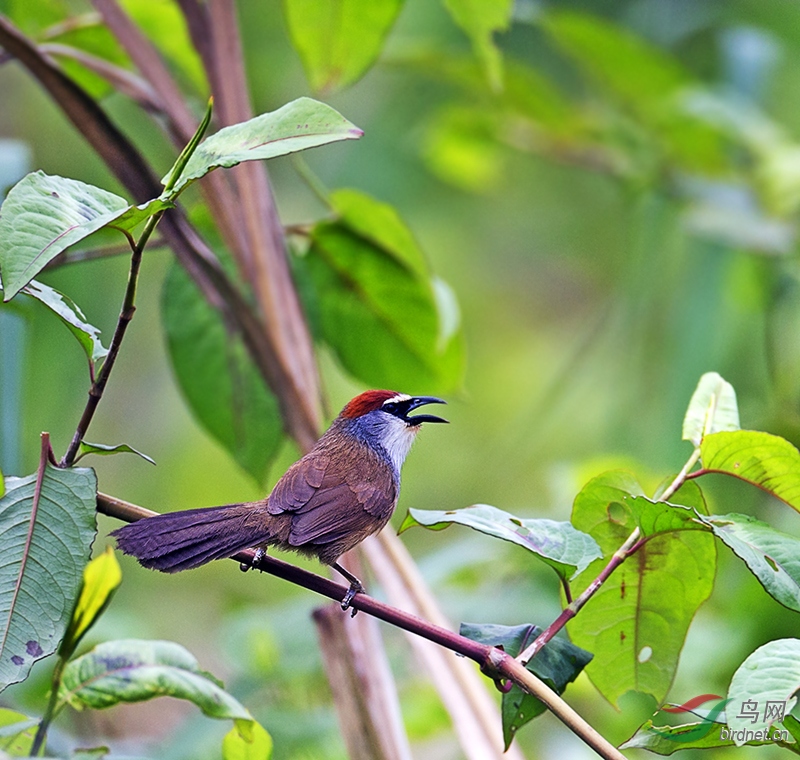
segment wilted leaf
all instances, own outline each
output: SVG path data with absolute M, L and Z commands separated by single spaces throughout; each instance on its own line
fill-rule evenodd
M 728 474 L 756 485 L 800 511 L 800 452 L 789 442 L 778 436 L 756 431 L 739 430 L 728 432 L 720 432 L 704 437 L 701 446 L 701 459 L 703 470 Z
M 36 276 L 52 259 L 67 248 L 107 225 L 128 231 L 150 216 L 171 205 L 168 201 L 156 199 L 140 206 L 131 206 L 125 199 L 101 189 L 78 181 L 56 176 L 50 176 L 38 171 L 28 175 L 12 188 L 0 209 L 0 272 L 3 278 L 4 298 L 7 302 Z
M 716 566 L 716 553 L 713 536 L 683 518 L 689 515 L 669 508 L 666 513 L 655 512 L 640 521 L 653 530 L 666 520 L 667 533 L 658 532 L 616 569 L 567 627 L 573 643 L 592 651 L 596 658 L 587 668 L 587 673 L 595 685 L 613 705 L 629 690 L 652 694 L 659 703 L 664 699 L 672 682 L 689 625 L 699 606 L 711 594 Z M 610 557 L 639 525 L 634 510 L 624 505 L 639 505 L 649 510 L 640 485 L 629 473 L 612 471 L 591 480 L 576 497 L 573 509 L 573 526 L 595 537 L 606 557 Z M 672 501 L 706 513 L 702 495 L 694 483 L 688 483 L 672 496 Z M 595 561 L 572 585 L 573 596 L 578 596 L 608 563 L 604 559 Z
M 291 39 L 301 58 L 308 79 L 314 91 L 329 91 L 344 87 L 359 79 L 369 68 L 380 54 L 382 46 L 402 6 L 402 0 L 372 0 L 368 3 L 357 0 L 284 0 L 286 19 Z
M 277 401 L 267 387 L 238 336 L 229 334 L 216 311 L 210 307 L 183 269 L 173 263 L 165 280 L 162 298 L 162 318 L 173 368 L 180 387 L 195 417 L 232 455 L 239 465 L 259 481 L 263 481 L 282 440 L 283 428 Z
M 196 659 L 186 649 L 172 642 L 128 639 L 105 642 L 70 662 L 65 668 L 58 699 L 60 704 L 68 703 L 77 709 L 89 708 L 101 709 L 125 702 L 138 702 L 161 696 L 170 696 L 190 701 L 197 705 L 205 715 L 213 718 L 252 721 L 252 716 L 239 702 L 224 690 L 216 679 L 200 669 Z
M 95 534 L 96 478 L 92 470 L 81 468 L 59 469 L 47 466 L 37 507 L 34 513 L 35 474 L 24 478 L 5 478 L 6 492 L 0 501 L 0 555 L 4 559 L 0 568 L 0 690 L 25 678 L 32 664 L 56 650 L 66 629 Z
M 106 608 L 112 596 L 122 581 L 121 570 L 111 547 L 107 546 L 104 552 L 87 564 L 83 572 L 83 578 L 79 594 L 66 633 L 59 649 L 59 655 L 64 659 L 71 657 L 81 639 Z
M 553 638 L 527 663 L 526 668 L 533 673 L 559 694 L 563 693 L 569 683 L 573 681 L 592 659 L 593 655 L 561 638 Z M 493 624 L 473 624 L 461 623 L 460 634 L 474 641 L 491 646 L 499 647 L 509 654 L 515 657 L 543 632 L 538 626 L 524 625 L 510 627 Z M 545 705 L 536 698 L 514 685 L 510 691 L 502 695 L 502 715 L 505 750 L 509 747 L 516 731 L 546 710 Z
M 443 529 L 454 523 L 466 526 L 478 531 L 516 544 L 525 548 L 554 569 L 561 577 L 568 578 L 581 572 L 594 560 L 602 556 L 599 546 L 592 537 L 575 529 L 569 522 L 559 522 L 547 519 L 522 519 L 489 505 L 476 505 L 465 509 L 445 511 L 410 509 L 409 514 L 401 527 L 402 531 L 416 524 L 436 530 Z
M 299 98 L 273 112 L 262 114 L 245 122 L 226 127 L 202 141 L 191 157 L 173 188 L 173 193 L 178 193 L 190 183 L 218 167 L 232 167 L 244 161 L 267 159 L 342 140 L 358 138 L 364 133 L 331 107 L 309 98 Z
M 691 399 L 684 419 L 682 435 L 683 440 L 691 441 L 695 446 L 699 446 L 704 435 L 724 431 L 740 430 L 738 407 L 735 392 L 731 385 L 715 372 L 709 372 L 702 376 Z
M 76 338 L 85 352 L 90 363 L 103 359 L 109 352 L 101 343 L 99 329 L 88 323 L 80 308 L 68 297 L 42 283 L 32 280 L 23 288 L 22 292 L 38 300 L 47 306 L 57 315 Z
M 701 518 L 732 551 L 743 560 L 768 593 L 781 604 L 796 611 L 800 611 L 800 540 L 776 530 L 769 525 L 750 516 L 737 514 L 707 516 Z

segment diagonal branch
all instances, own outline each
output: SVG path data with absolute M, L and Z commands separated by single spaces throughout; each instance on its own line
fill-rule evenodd
M 602 757 L 613 760 L 625 760 L 624 756 L 571 708 L 562 698 L 512 657 L 501 650 L 471 640 L 379 601 L 363 593 L 359 593 L 351 600 L 352 607 L 401 629 L 424 638 L 478 663 L 485 675 L 496 681 L 505 679 L 513 681 L 525 691 L 541 700 L 556 717 Z M 336 601 L 341 601 L 347 592 L 348 587 L 267 555 L 259 561 L 259 569 Z M 97 503 L 99 512 L 126 522 L 132 522 L 157 514 L 151 511 L 98 492 Z M 232 559 L 248 567 L 252 566 L 255 553 L 252 549 L 233 554 Z

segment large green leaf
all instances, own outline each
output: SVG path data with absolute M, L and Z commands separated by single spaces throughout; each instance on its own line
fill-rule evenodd
M 702 722 L 672 726 L 657 726 L 649 719 L 636 732 L 631 738 L 621 745 L 619 749 L 644 749 L 662 756 L 668 756 L 680 750 L 693 749 L 705 749 L 736 746 L 731 738 L 721 738 L 726 727 L 713 723 Z M 767 739 L 747 741 L 747 746 L 760 746 L 771 745 L 775 743 L 771 737 Z
M 700 518 L 732 551 L 743 560 L 769 594 L 780 603 L 792 610 L 800 611 L 800 540 L 794 537 L 776 530 L 767 524 L 747 515 L 727 514 Z
M 717 433 L 704 437 L 701 446 L 701 461 L 703 470 L 727 474 L 754 484 L 784 501 L 795 509 L 800 510 L 800 453 L 797 448 L 781 437 L 758 431 L 739 430 Z
M 582 12 L 559 11 L 545 14 L 538 21 L 560 48 L 576 62 L 588 76 L 605 88 L 609 95 L 637 117 L 639 123 L 648 130 L 671 160 L 693 170 L 708 171 L 720 170 L 728 165 L 720 131 L 692 113 L 687 106 L 685 93 L 694 83 L 689 73 L 669 54 L 626 29 L 602 18 Z
M 284 0 L 286 19 L 291 39 L 301 58 L 308 79 L 314 91 L 329 91 L 347 86 L 361 77 L 375 61 L 390 30 L 403 4 L 402 0 L 373 0 L 367 4 L 359 0 Z
M 695 446 L 699 446 L 704 435 L 724 431 L 740 430 L 737 400 L 733 387 L 715 372 L 709 372 L 702 376 L 688 406 L 683 425 L 682 436 L 684 440 L 691 441 Z
M 210 307 L 182 268 L 173 263 L 165 280 L 162 298 L 162 318 L 173 368 L 178 382 L 193 413 L 206 430 L 224 446 L 244 469 L 261 483 L 282 441 L 282 423 L 277 401 L 267 387 L 238 336 L 229 334 L 216 311 Z
M 569 683 L 573 681 L 592 659 L 593 655 L 562 638 L 553 638 L 527 663 L 526 668 L 546 683 L 558 694 L 562 694 Z M 506 652 L 515 657 L 542 633 L 542 629 L 532 625 L 506 626 L 493 624 L 473 624 L 461 623 L 460 634 L 474 641 L 491 646 L 500 647 Z M 547 710 L 545 705 L 535 697 L 522 691 L 516 684 L 502 697 L 502 718 L 505 747 L 507 751 L 518 729 Z
M 54 312 L 79 342 L 91 364 L 105 357 L 109 351 L 102 345 L 99 329 L 88 323 L 80 308 L 68 297 L 40 282 L 33 280 L 24 287 L 21 292 L 34 298 L 44 304 Z
M 5 478 L 6 493 L 0 500 L 0 555 L 2 559 L 0 566 L 0 690 L 25 678 L 32 664 L 56 650 L 66 629 L 95 534 L 96 480 L 93 470 L 83 468 L 59 469 L 47 466 L 43 478 L 40 498 L 35 503 L 36 475 L 23 478 Z
M 445 5 L 454 20 L 465 32 L 471 40 L 475 53 L 485 69 L 490 84 L 495 91 L 501 89 L 503 81 L 502 56 L 494 41 L 494 34 L 506 30 L 510 24 L 513 7 L 513 0 L 445 0 Z
M 738 747 L 747 741 L 743 730 L 762 730 L 779 721 L 792 710 L 797 700 L 796 694 L 800 688 L 800 639 L 779 639 L 767 643 L 748 656 L 734 674 L 729 687 L 727 696 L 730 701 L 730 708 L 727 712 L 727 721 L 734 734 L 732 738 Z
M 58 254 L 107 225 L 128 231 L 150 216 L 171 205 L 167 200 L 157 199 L 141 206 L 131 206 L 125 199 L 101 189 L 79 181 L 45 174 L 39 170 L 28 175 L 12 188 L 0 209 L 0 273 L 3 279 L 4 300 L 8 301 L 26 285 Z
M 138 702 L 161 696 L 170 696 L 194 702 L 208 717 L 250 722 L 252 717 L 245 707 L 223 689 L 220 683 L 209 674 L 201 670 L 195 657 L 178 644 L 171 642 L 128 639 L 103 642 L 65 667 L 58 697 L 59 704 L 69 704 L 78 709 L 84 708 L 101 709 L 124 703 Z
M 401 532 L 416 524 L 436 530 L 445 528 L 452 524 L 459 524 L 521 546 L 555 569 L 562 578 L 569 578 L 581 572 L 593 561 L 602 556 L 599 546 L 592 537 L 575 529 L 570 522 L 559 522 L 547 519 L 522 519 L 489 505 L 476 505 L 464 509 L 445 511 L 410 509 L 409 514 L 401 527 Z
M 441 392 L 452 390 L 460 384 L 464 367 L 464 344 L 457 307 L 448 288 L 428 274 L 424 259 L 407 228 L 390 208 L 354 191 L 347 191 L 333 195 L 333 206 L 342 210 L 340 220 L 319 223 L 313 230 L 311 247 L 305 256 L 297 259 L 297 272 L 305 292 L 308 309 L 317 333 L 331 346 L 346 369 L 366 383 L 378 387 L 426 388 Z
M 596 657 L 587 668 L 587 674 L 605 697 L 614 705 L 627 690 L 652 694 L 658 702 L 663 701 L 672 682 L 688 627 L 696 611 L 712 590 L 716 564 L 714 538 L 692 519 L 693 514 L 675 507 L 660 512 L 661 507 L 643 498 L 641 487 L 629 472 L 611 471 L 591 480 L 576 497 L 572 521 L 575 527 L 593 536 L 606 556 L 611 556 L 637 527 L 646 535 L 652 535 L 633 556 L 619 566 L 568 625 L 568 630 L 574 643 L 593 652 Z M 672 497 L 673 502 L 706 513 L 700 490 L 690 482 Z M 595 561 L 572 585 L 573 595 L 579 595 L 607 564 L 606 559 Z
M 173 188 L 174 193 L 179 193 L 191 182 L 200 178 L 215 168 L 234 166 L 245 161 L 268 159 L 342 140 L 359 138 L 364 133 L 331 107 L 312 99 L 303 97 L 289 103 L 275 111 L 262 114 L 245 122 L 225 127 L 201 142 L 191 157 Z

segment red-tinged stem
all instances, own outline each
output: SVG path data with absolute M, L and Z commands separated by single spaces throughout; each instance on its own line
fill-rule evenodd
M 479 664 L 483 673 L 496 681 L 511 681 L 539 699 L 574 733 L 603 758 L 610 760 L 625 760 L 624 756 L 579 715 L 555 692 L 511 656 L 499 649 L 475 642 L 451 631 L 381 602 L 363 593 L 359 593 L 352 600 L 351 607 L 438 644 Z M 258 570 L 288 581 L 336 601 L 341 601 L 350 588 L 268 555 L 259 561 Z M 97 506 L 99 512 L 126 522 L 132 522 L 157 514 L 151 511 L 104 494 L 98 493 Z M 245 567 L 251 567 L 255 554 L 254 550 L 245 550 L 230 557 Z

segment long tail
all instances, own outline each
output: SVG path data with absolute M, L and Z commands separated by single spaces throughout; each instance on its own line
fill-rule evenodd
M 268 526 L 269 517 L 265 509 L 263 519 L 255 520 L 253 510 L 258 508 L 251 504 L 233 504 L 220 506 L 168 513 L 142 519 L 111 532 L 117 541 L 118 546 L 124 553 L 135 556 L 143 566 L 171 573 L 197 567 L 212 560 L 225 558 L 245 549 L 267 543 L 272 537 Z

